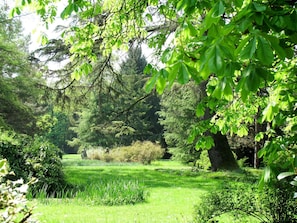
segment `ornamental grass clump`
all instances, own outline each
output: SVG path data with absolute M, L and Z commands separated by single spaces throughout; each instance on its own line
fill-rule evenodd
M 149 193 L 145 189 L 145 187 L 136 180 L 130 180 L 114 179 L 116 180 L 101 181 L 96 183 L 92 183 L 83 187 L 77 194 L 76 198 L 81 199 L 85 202 L 89 203 L 93 205 L 106 205 L 110 206 L 117 205 L 126 205 L 139 203 L 144 202 Z

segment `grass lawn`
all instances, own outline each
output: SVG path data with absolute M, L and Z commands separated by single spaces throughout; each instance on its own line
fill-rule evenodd
M 104 180 L 112 180 L 123 179 L 136 180 L 143 184 L 149 193 L 147 200 L 143 203 L 133 205 L 113 206 L 94 205 L 90 202 L 84 203 L 76 198 L 54 199 L 37 199 L 35 213 L 38 213 L 37 217 L 41 222 L 52 223 L 93 223 L 97 222 L 116 223 L 175 223 L 191 222 L 194 210 L 194 206 L 198 201 L 200 196 L 221 186 L 227 181 L 237 181 L 242 178 L 242 174 L 225 172 L 216 173 L 204 172 L 192 172 L 190 167 L 182 165 L 177 162 L 171 161 L 163 161 L 153 162 L 152 165 L 146 166 L 139 164 L 107 164 L 99 161 L 85 160 L 81 160 L 79 155 L 66 155 L 63 159 L 65 173 L 69 182 L 80 185 L 91 184 Z

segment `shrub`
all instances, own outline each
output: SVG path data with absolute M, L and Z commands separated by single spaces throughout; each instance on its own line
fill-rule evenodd
M 121 205 L 134 204 L 139 203 L 145 201 L 148 194 L 145 190 L 144 186 L 137 181 L 133 180 L 124 180 L 118 179 L 116 180 L 102 181 L 99 183 L 94 184 L 92 183 L 88 185 L 77 193 L 77 198 L 83 199 L 86 202 L 90 202 L 93 204 L 107 205 L 111 206 L 116 205 Z
M 11 181 L 4 178 L 8 175 L 7 160 L 3 159 L 0 162 L 0 189 L 1 193 L 0 194 L 0 221 L 3 222 L 32 222 L 30 223 L 37 222 L 32 218 L 32 214 L 33 208 L 27 205 L 26 195 L 28 188 L 28 184 L 24 184 L 23 180 Z
M 32 138 L 25 136 L 17 135 L 11 132 L 3 132 L 0 137 L 0 156 L 7 159 L 11 169 L 16 174 L 6 176 L 9 180 L 14 180 L 22 178 L 25 182 L 29 182 L 32 178 L 36 178 L 38 182 L 30 186 L 30 190 L 34 196 L 41 191 L 45 192 L 49 196 L 56 196 L 56 193 L 60 190 L 64 190 L 67 185 L 62 170 L 62 165 L 61 158 L 62 154 L 59 148 L 56 147 L 52 144 L 38 137 Z
M 164 152 L 160 145 L 153 143 L 149 141 L 143 141 L 145 142 L 136 141 L 138 142 L 134 142 L 131 146 L 121 147 L 115 149 L 111 151 L 111 155 L 115 158 L 114 159 L 120 162 L 139 162 L 143 164 L 149 164 L 153 161 L 159 159 L 163 156 Z
M 34 184 L 31 188 L 33 195 L 40 192 L 45 192 L 49 196 L 55 197 L 59 193 L 65 189 L 65 187 L 69 186 L 66 181 L 63 171 L 62 172 L 61 150 L 52 144 L 42 139 L 37 137 L 32 142 L 32 143 L 24 148 L 24 156 L 26 160 L 26 164 L 29 168 L 30 172 L 30 175 L 38 179 L 38 182 Z
M 257 219 L 261 222 L 269 222 L 273 223 L 280 222 L 297 222 L 295 205 L 296 207 L 296 201 L 293 200 L 292 193 L 287 190 L 273 187 L 268 187 L 260 190 L 257 186 L 244 184 L 230 185 L 227 184 L 225 187 L 219 190 L 211 192 L 202 198 L 200 203 L 195 208 L 195 223 L 214 222 L 221 216 L 225 214 L 233 218 L 230 222 L 243 222 L 245 218 L 250 217 Z
M 88 150 L 88 158 L 101 160 L 107 162 L 117 161 L 118 162 L 139 162 L 143 164 L 149 164 L 153 161 L 159 159 L 163 156 L 164 152 L 164 148 L 163 150 L 160 145 L 153 143 L 149 141 L 143 141 L 145 142 L 136 141 L 138 142 L 134 142 L 131 146 L 118 147 L 109 151 L 100 149 L 92 150 Z
M 196 167 L 200 169 L 207 170 L 209 170 L 211 168 L 211 164 L 209 159 L 208 152 L 207 150 L 203 150 L 200 155 L 199 159 L 196 162 Z
M 27 144 L 28 144 L 30 140 L 29 138 L 24 136 L 18 135 L 13 132 L 3 131 L 5 132 L 1 132 L 0 137 L 0 158 L 5 158 L 8 162 L 10 166 L 10 168 L 14 173 L 14 175 L 9 174 L 5 176 L 7 178 L 11 180 L 16 180 L 22 178 L 22 179 L 27 180 L 27 179 L 29 175 L 29 170 L 24 156 L 23 147 Z

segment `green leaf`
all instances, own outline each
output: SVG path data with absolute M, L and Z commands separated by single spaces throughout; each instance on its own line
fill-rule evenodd
M 16 14 L 19 15 L 21 14 L 21 11 L 19 7 L 15 7 L 12 11 L 12 16 L 14 16 L 14 13 L 18 13 Z
M 148 13 L 145 15 L 149 22 L 150 20 L 150 22 L 153 21 L 153 18 L 151 14 L 149 13 Z
M 192 25 L 191 21 L 187 21 L 187 25 L 190 31 L 191 36 L 195 36 L 199 33 L 198 32 L 194 26 Z
M 215 144 L 213 138 L 210 136 L 206 136 L 205 139 L 205 148 L 207 149 L 211 149 Z
M 259 89 L 260 83 L 260 77 L 255 73 L 257 72 L 253 71 L 251 72 L 250 72 L 248 76 L 246 78 L 246 83 L 245 81 L 248 90 L 252 91 L 250 92 L 255 92 Z
M 271 168 L 269 167 L 265 167 L 264 170 L 264 182 L 269 182 L 269 181 L 271 177 Z
M 76 12 L 78 12 L 79 8 L 79 5 L 74 2 L 73 5 L 73 10 Z
M 147 64 L 144 69 L 144 71 L 143 69 L 144 74 L 151 74 L 153 71 L 153 66 L 151 64 Z
M 238 46 L 235 51 L 235 55 L 237 55 L 237 56 L 241 54 L 243 47 L 245 47 L 247 43 L 250 39 L 249 35 L 248 37 L 246 37 L 240 41 L 239 45 Z
M 179 71 L 177 77 L 177 79 L 180 84 L 184 84 L 188 82 L 189 80 L 189 73 L 185 64 L 183 63 L 181 63 Z
M 151 78 L 146 82 L 145 86 L 145 90 L 146 92 L 150 92 L 155 86 L 157 80 L 160 74 L 158 73 L 160 72 L 156 72 L 151 66 L 152 65 L 148 66 L 145 68 L 147 73 L 149 69 L 151 73 L 153 73 Z
M 258 12 L 262 12 L 266 10 L 266 5 L 256 2 L 253 2 L 253 5 L 256 11 Z
M 200 83 L 202 80 L 201 76 L 199 75 L 198 70 L 194 67 L 187 65 L 187 68 L 190 75 L 193 80 L 195 80 L 196 83 Z
M 255 70 L 256 74 L 262 78 L 267 81 L 273 81 L 274 79 L 274 77 L 268 70 L 261 67 L 257 67 Z
M 209 13 L 209 15 L 208 13 L 203 21 L 203 24 L 204 26 L 202 30 L 201 29 L 202 33 L 203 33 L 211 27 L 212 25 L 217 23 L 220 19 L 220 17 L 213 17 L 212 14 Z
M 241 8 L 243 4 L 244 0 L 235 0 L 237 1 L 233 1 L 234 5 L 239 8 Z
M 255 53 L 256 51 L 257 44 L 257 40 L 256 37 L 252 37 L 249 41 L 248 43 L 243 49 L 240 53 L 240 57 L 243 59 L 251 59 Z
M 274 55 L 271 47 L 268 41 L 264 38 L 260 36 L 258 39 L 258 46 L 256 52 L 257 57 L 263 64 L 267 65 L 271 65 L 273 63 L 274 59 Z
M 181 0 L 177 2 L 176 9 L 179 11 L 183 9 L 187 4 L 187 0 Z
M 248 129 L 245 125 L 241 125 L 238 129 L 237 134 L 239 137 L 247 136 L 248 134 Z
M 279 57 L 280 59 L 284 60 L 286 56 L 286 52 L 285 51 L 279 44 L 279 39 L 274 36 L 267 36 L 266 39 L 268 39 L 270 41 L 271 45 L 271 46 L 275 51 Z
M 48 43 L 48 39 L 47 36 L 43 35 L 41 37 L 41 43 L 43 46 L 47 44 Z
M 157 80 L 156 85 L 156 89 L 158 93 L 158 94 L 162 94 L 163 93 L 166 86 L 166 79 L 164 77 L 160 76 L 159 77 Z
M 220 48 L 217 44 L 213 46 L 208 50 L 206 51 L 206 55 L 208 58 L 208 67 L 210 72 L 216 73 L 220 73 L 222 70 L 224 66 L 223 58 L 222 57 L 222 53 Z
M 290 184 L 294 186 L 297 186 L 297 181 L 295 180 L 296 181 L 291 181 Z
M 264 137 L 264 133 L 262 132 L 260 132 L 255 135 L 255 140 L 256 142 L 260 142 Z
M 223 95 L 223 91 L 225 83 L 223 81 L 219 81 L 218 85 L 217 85 L 212 94 L 212 96 L 218 99 L 221 99 Z
M 264 110 L 262 114 L 263 114 L 262 121 L 266 121 L 271 122 L 278 113 L 278 109 L 275 105 L 274 107 L 270 102 L 267 107 Z
M 280 173 L 277 177 L 278 180 L 281 180 L 287 177 L 297 175 L 293 172 L 284 172 Z
M 172 49 L 170 48 L 166 48 L 168 49 L 164 50 L 163 54 L 162 52 L 161 60 L 163 63 L 167 63 L 172 57 Z
M 227 83 L 223 93 L 225 99 L 229 101 L 233 100 L 233 91 L 230 83 Z
M 263 24 L 264 19 L 264 15 L 262 14 L 257 13 L 256 15 L 255 13 L 255 20 L 257 24 L 262 26 Z
M 217 2 L 215 6 L 213 8 L 212 17 L 218 17 L 224 14 L 225 10 L 225 9 L 224 5 L 222 1 L 218 1 L 220 2 Z
M 196 115 L 198 118 L 204 116 L 205 111 L 205 107 L 204 107 L 203 103 L 199 103 L 196 109 Z
M 88 63 L 85 63 L 81 65 L 81 70 L 83 75 L 87 75 L 91 73 L 93 69 L 92 65 Z
M 61 18 L 63 19 L 67 18 L 71 15 L 74 10 L 74 4 L 70 3 L 69 6 L 68 4 L 66 8 L 65 6 L 65 8 L 60 15 Z

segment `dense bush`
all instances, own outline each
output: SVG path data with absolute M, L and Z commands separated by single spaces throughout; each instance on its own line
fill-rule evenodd
M 199 158 L 196 162 L 195 166 L 199 169 L 208 170 L 211 168 L 211 164 L 208 156 L 208 152 L 207 150 L 203 150 L 200 154 Z
M 31 188 L 33 195 L 42 191 L 43 192 L 50 196 L 55 196 L 62 191 L 69 185 L 67 185 L 63 171 L 62 172 L 61 150 L 49 142 L 45 141 L 41 138 L 35 138 L 32 142 L 23 149 L 24 153 L 24 156 L 26 160 L 26 164 L 30 172 L 30 175 L 38 179 L 38 182 L 34 184 Z
M 26 194 L 28 190 L 28 184 L 24 183 L 23 180 L 11 181 L 6 178 L 8 173 L 7 160 L 3 159 L 0 162 L 0 192 L 1 190 L 0 197 L 0 221 L 8 223 L 9 222 L 19 223 L 22 222 L 32 222 L 30 223 L 37 222 L 32 217 L 33 208 L 28 205 L 26 198 Z
M 28 165 L 27 167 L 26 162 L 24 155 L 23 148 L 30 141 L 28 137 L 18 135 L 12 132 L 3 131 L 0 135 L 0 158 L 5 158 L 8 162 L 12 171 L 14 172 L 14 175 L 9 174 L 5 177 L 11 180 L 21 179 L 20 178 L 27 180 L 29 173 Z
M 42 191 L 51 196 L 56 196 L 56 193 L 60 190 L 64 190 L 67 185 L 62 170 L 61 153 L 59 148 L 58 148 L 41 138 L 36 137 L 34 139 L 27 136 L 22 136 L 6 132 L 0 135 L 0 156 L 7 159 L 11 169 L 16 175 L 8 175 L 7 179 L 14 180 L 22 178 L 25 182 L 29 182 L 32 178 L 36 178 L 39 181 L 30 187 L 33 196 L 41 191 Z
M 260 222 L 274 223 L 285 222 L 292 223 L 297 222 L 296 200 L 293 199 L 292 192 L 288 189 L 285 188 L 280 184 L 260 189 L 255 185 L 240 184 L 234 185 L 226 185 L 224 188 L 210 193 L 203 197 L 200 202 L 195 208 L 195 223 L 218 222 L 218 217 L 227 214 L 231 218 L 229 222 L 245 222 L 245 218 L 252 218 L 256 219 Z
M 120 147 L 113 149 L 109 151 L 108 152 L 101 149 L 88 151 L 88 158 L 101 160 L 106 162 L 110 162 L 114 161 L 119 162 L 139 162 L 145 164 L 149 164 L 153 161 L 159 159 L 163 156 L 164 152 L 164 148 L 163 150 L 160 145 L 153 143 L 149 141 L 143 141 L 145 142 L 136 141 L 138 142 L 134 142 L 131 146 Z

